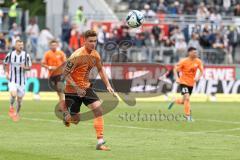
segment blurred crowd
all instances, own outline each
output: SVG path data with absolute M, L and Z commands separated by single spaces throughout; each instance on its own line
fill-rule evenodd
M 159 12 L 169 14 L 182 14 L 193 15 L 197 15 L 198 18 L 211 18 L 216 17 L 218 18 L 223 15 L 226 16 L 226 15 L 231 16 L 239 16 L 240 14 L 240 0 L 210 0 L 212 1 L 206 0 L 141 0 L 137 1 L 133 0 L 122 0 L 122 2 L 125 2 L 129 4 L 129 8 L 127 9 L 131 9 L 142 10 L 140 9 L 146 10 L 147 16 L 153 16 Z
M 103 61 L 110 61 L 110 55 L 120 51 L 116 51 L 122 42 L 127 42 L 135 48 L 161 48 L 163 57 L 168 57 L 166 62 L 162 57 L 159 61 L 167 63 L 175 63 L 181 58 L 186 56 L 186 52 L 189 47 L 193 47 L 197 48 L 203 59 L 206 63 L 226 63 L 230 64 L 235 63 L 240 63 L 236 57 L 240 57 L 239 53 L 237 49 L 240 45 L 240 30 L 238 26 L 231 25 L 225 26 L 214 23 L 209 24 L 195 25 L 185 25 L 183 26 L 178 24 L 164 25 L 159 24 L 147 29 L 143 28 L 135 32 L 126 25 L 125 24 L 117 25 L 110 29 L 106 26 L 99 25 L 97 29 L 98 33 L 98 38 L 97 49 L 102 55 Z M 26 50 L 30 53 L 34 61 L 40 61 L 47 50 L 49 49 L 48 44 L 53 39 L 58 39 L 60 43 L 59 49 L 62 49 L 68 57 L 71 53 L 83 45 L 84 41 L 82 34 L 85 29 L 86 29 L 87 19 L 83 13 L 83 7 L 80 5 L 74 17 L 64 16 L 62 21 L 61 28 L 62 29 L 60 37 L 55 37 L 48 28 L 40 30 L 36 18 L 31 18 L 28 25 L 24 28 L 16 23 L 16 18 L 10 16 L 9 14 L 9 32 L 5 33 L 0 33 L 0 50 L 7 51 L 13 48 L 16 40 L 21 38 L 26 40 Z M 130 3 L 130 9 L 137 9 L 141 8 L 146 17 L 156 16 L 159 12 L 169 14 L 196 14 L 198 19 L 208 19 L 215 22 L 217 21 L 221 21 L 221 16 L 226 15 L 231 15 L 240 16 L 240 5 L 237 0 L 215 0 L 211 1 L 195 0 L 176 1 L 170 0 L 141 0 L 142 3 L 136 3 L 131 0 L 124 0 Z M 158 61 L 157 55 L 160 53 L 154 52 L 150 58 L 154 61 Z M 105 46 L 108 44 L 113 44 L 112 50 Z M 144 53 L 139 54 L 148 54 L 149 50 Z M 13 4 L 18 3 L 14 0 L 13 0 Z M 1 10 L 0 12 L 0 23 L 1 21 Z
M 215 28 L 211 25 L 208 24 L 204 25 L 195 26 L 191 27 L 187 25 L 182 27 L 178 25 L 167 25 L 167 29 L 165 29 L 160 25 L 155 25 L 150 29 L 144 29 L 140 30 L 135 33 L 132 33 L 128 26 L 124 25 L 116 27 L 109 31 L 108 32 L 106 27 L 100 27 L 98 37 L 98 50 L 100 50 L 104 59 L 109 59 L 104 53 L 104 45 L 108 42 L 114 42 L 117 44 L 126 41 L 132 42 L 133 47 L 137 48 L 160 47 L 163 52 L 164 56 L 172 57 L 168 63 L 173 63 L 186 56 L 186 52 L 189 47 L 195 47 L 203 57 L 202 57 L 206 63 L 226 63 L 230 64 L 239 62 L 235 61 L 236 53 L 236 49 L 240 42 L 240 35 L 239 28 L 233 25 L 231 26 L 220 26 Z M 215 59 L 213 56 L 215 53 Z

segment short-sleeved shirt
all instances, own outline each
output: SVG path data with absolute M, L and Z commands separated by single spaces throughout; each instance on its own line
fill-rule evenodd
M 42 63 L 48 66 L 52 66 L 57 67 L 61 66 L 66 60 L 66 56 L 65 55 L 62 51 L 58 50 L 54 52 L 51 50 L 50 50 L 46 52 L 42 61 Z M 53 71 L 49 72 L 51 74 L 52 72 Z
M 14 51 L 8 53 L 5 58 L 3 63 L 5 64 L 9 64 L 9 73 L 10 77 L 9 81 L 13 83 L 15 83 L 21 86 L 24 86 L 26 83 L 27 78 L 25 72 L 26 74 L 26 70 L 21 67 L 21 65 L 25 65 L 26 66 L 31 67 L 32 65 L 31 59 L 29 53 L 28 55 L 25 51 L 21 51 L 21 53 L 17 54 L 17 53 L 14 49 Z
M 180 84 L 183 84 L 189 86 L 194 86 L 195 82 L 195 77 L 198 69 L 202 72 L 203 72 L 202 69 L 203 68 L 202 65 L 203 65 L 201 60 L 198 58 L 191 60 L 193 59 L 187 58 L 185 58 L 181 60 L 177 65 L 177 69 L 180 73 Z
M 91 53 L 88 53 L 84 46 L 74 52 L 68 60 L 72 62 L 74 65 L 70 73 L 70 76 L 72 80 L 72 83 L 70 79 L 67 79 L 66 84 L 65 92 L 68 93 L 76 93 L 76 87 L 80 88 L 81 89 L 86 89 L 90 87 L 89 76 L 89 74 L 92 68 L 96 67 L 98 70 L 99 72 L 102 68 L 102 64 L 101 59 L 99 53 L 95 50 L 91 51 Z

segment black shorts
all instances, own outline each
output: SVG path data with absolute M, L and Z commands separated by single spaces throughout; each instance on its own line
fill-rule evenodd
M 71 115 L 72 115 L 76 114 L 80 112 L 80 108 L 83 102 L 84 104 L 84 105 L 88 106 L 88 105 L 93 103 L 99 100 L 99 98 L 96 94 L 94 90 L 91 88 L 87 88 L 86 91 L 86 95 L 84 97 L 80 97 L 80 96 L 76 94 L 78 93 L 65 93 L 65 102 L 68 109 Z
M 191 95 L 192 93 L 193 87 L 182 84 L 180 84 L 180 90 L 182 95 L 188 94 L 187 93 Z

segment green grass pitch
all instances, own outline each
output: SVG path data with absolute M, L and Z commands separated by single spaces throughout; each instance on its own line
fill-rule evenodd
M 201 160 L 205 159 L 210 160 L 240 160 L 240 103 L 192 103 L 193 117 L 196 121 L 191 123 L 180 120 L 181 121 L 171 120 L 147 119 L 146 117 L 160 112 L 169 115 L 174 114 L 174 116 L 183 114 L 183 107 L 176 105 L 169 112 L 167 109 L 167 103 L 159 102 L 140 102 L 134 107 L 130 107 L 121 102 L 116 109 L 105 116 L 105 139 L 108 145 L 112 150 L 108 152 L 95 150 L 96 139 L 92 120 L 88 121 L 80 122 L 77 126 L 73 125 L 69 128 L 64 127 L 61 121 L 56 118 L 53 111 L 56 102 L 52 101 L 24 101 L 21 114 L 22 120 L 16 123 L 11 120 L 7 115 L 9 105 L 7 101 L 1 101 L 0 106 L 0 160 L 72 160 L 76 159 L 87 160 L 148 160 Z M 83 111 L 88 110 L 83 106 Z

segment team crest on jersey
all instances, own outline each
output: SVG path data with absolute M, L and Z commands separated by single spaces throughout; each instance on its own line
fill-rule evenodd
M 194 67 L 198 67 L 198 64 L 194 64 Z

